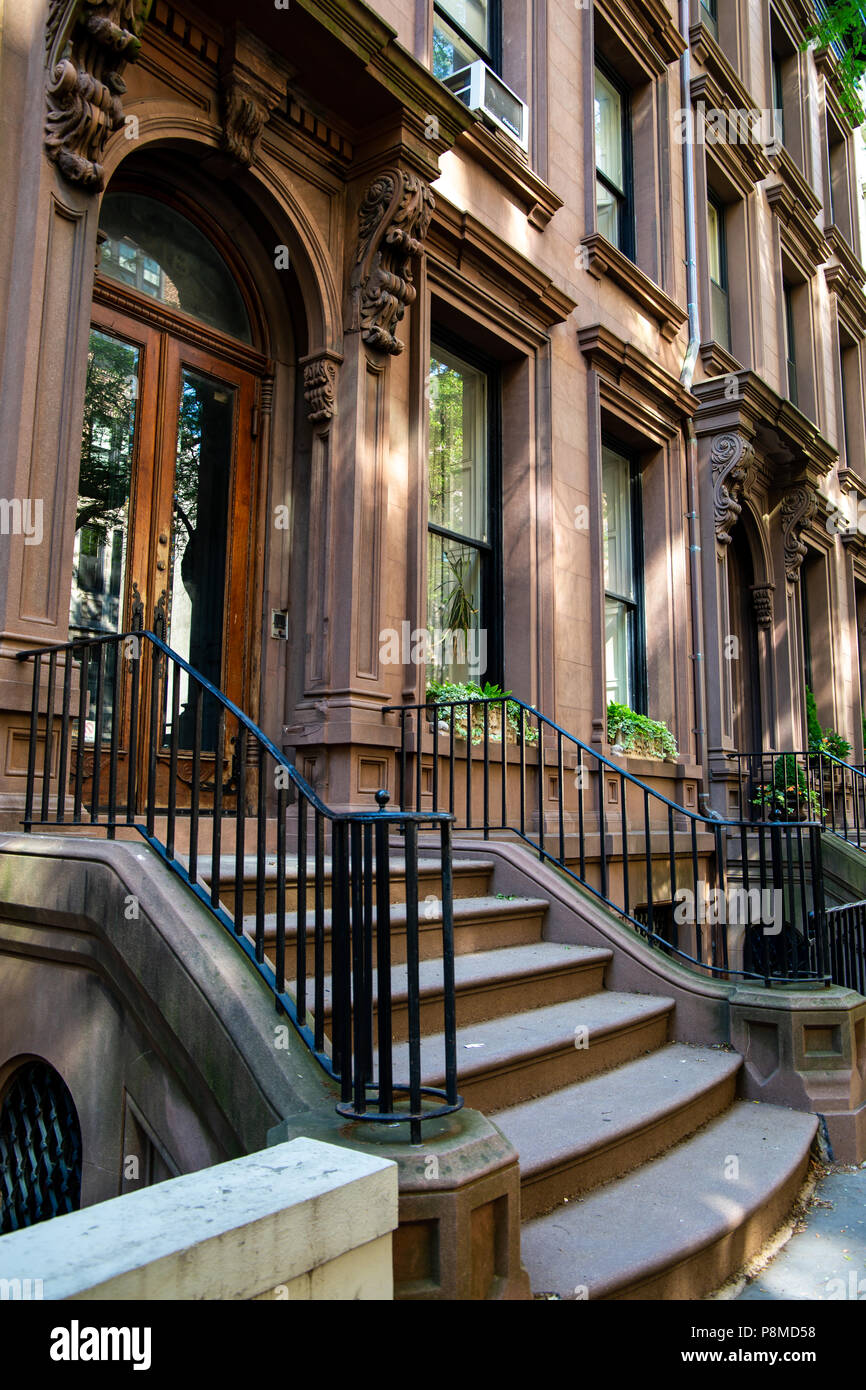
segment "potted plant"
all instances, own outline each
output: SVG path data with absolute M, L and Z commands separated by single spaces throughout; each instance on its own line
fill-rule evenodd
M 469 721 L 471 741 L 475 745 L 484 741 L 484 706 L 472 710 L 471 704 L 485 700 L 498 701 L 487 706 L 488 740 L 492 742 L 502 742 L 502 701 L 506 701 L 505 742 L 517 743 L 521 726 L 521 708 L 515 701 L 507 699 L 511 692 L 502 690 L 500 686 L 487 682 L 483 687 L 474 682 L 458 683 L 431 680 L 427 684 L 426 695 L 429 717 L 439 732 L 450 733 L 451 723 L 450 710 L 439 716 L 436 711 L 436 705 L 449 705 L 454 702 L 472 702 L 468 705 L 459 704 L 454 713 L 454 726 L 456 738 L 467 739 L 467 715 L 471 714 Z M 538 740 L 538 729 L 530 726 L 525 717 L 522 725 L 526 744 L 536 744 Z
M 798 764 L 796 757 L 791 754 L 785 754 L 775 759 L 772 780 L 760 788 L 757 796 L 753 797 L 752 804 L 762 808 L 770 820 L 793 821 L 821 819 L 822 810 L 820 797 L 816 791 L 809 787 L 805 771 Z
M 659 760 L 675 759 L 678 751 L 676 741 L 665 723 L 637 713 L 626 705 L 611 701 L 607 710 L 607 734 L 614 753 L 621 754 L 627 753 L 636 756 Z

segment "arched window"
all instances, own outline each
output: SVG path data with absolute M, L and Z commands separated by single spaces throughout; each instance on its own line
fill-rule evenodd
M 102 202 L 99 227 L 104 236 L 100 269 L 102 273 L 174 310 L 178 310 L 249 345 L 252 340 L 249 319 L 243 298 L 229 269 L 210 240 L 182 214 L 164 202 L 139 193 L 108 192 Z
M 22 1065 L 13 1075 L 0 1107 L 0 1236 L 79 1208 L 82 1171 L 82 1146 L 80 1126 L 72 1096 L 59 1074 L 43 1060 L 33 1060 Z

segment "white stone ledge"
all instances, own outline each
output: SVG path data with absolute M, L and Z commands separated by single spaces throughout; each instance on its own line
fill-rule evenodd
M 397 1227 L 397 1164 L 308 1138 L 299 1138 L 253 1154 L 101 1203 L 0 1238 L 0 1281 L 40 1280 L 46 1300 L 243 1300 L 257 1298 L 392 1299 L 391 1232 Z

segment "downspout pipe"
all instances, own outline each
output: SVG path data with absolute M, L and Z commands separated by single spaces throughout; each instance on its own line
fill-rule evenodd
M 706 753 L 706 667 L 703 652 L 703 605 L 699 502 L 697 475 L 697 446 L 693 419 L 690 415 L 685 423 L 686 465 L 691 605 L 693 694 L 695 714 L 695 757 L 702 771 L 699 805 L 703 814 L 710 814 Z M 694 118 L 691 105 L 690 82 L 689 0 L 679 0 L 679 26 L 686 46 L 680 60 L 681 105 L 687 116 L 683 155 L 687 296 L 689 339 L 679 381 L 690 391 L 701 340 L 696 252 L 697 244 L 695 199 L 694 144 Z

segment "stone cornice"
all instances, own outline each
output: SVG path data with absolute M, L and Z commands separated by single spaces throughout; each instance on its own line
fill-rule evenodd
M 428 272 L 433 276 L 452 270 L 463 273 L 464 267 L 476 270 L 484 280 L 496 288 L 498 293 L 505 292 L 518 312 L 535 326 L 535 339 L 543 338 L 550 327 L 566 320 L 576 307 L 575 301 L 555 284 L 551 278 L 531 261 L 504 241 L 483 222 L 452 204 L 437 191 L 435 211 L 427 239 Z
M 801 269 L 808 275 L 828 258 L 829 249 L 823 234 L 814 219 L 823 205 L 797 168 L 787 151 L 781 148 L 770 159 L 779 181 L 766 188 L 767 202 L 785 230 L 791 252 L 801 261 Z
M 824 276 L 829 289 L 836 297 L 839 320 L 853 337 L 859 340 L 866 337 L 866 273 L 842 233 L 834 225 L 826 230 L 826 238 L 836 261 L 824 266 Z
M 697 397 L 686 389 L 679 380 L 631 343 L 625 342 L 604 325 L 596 324 L 580 328 L 577 335 L 580 348 L 590 367 L 602 376 L 633 396 L 649 402 L 667 424 L 671 433 L 678 431 L 682 419 L 694 416 L 699 404 Z
M 587 254 L 587 270 L 597 279 L 607 277 L 619 285 L 644 312 L 657 323 L 662 336 L 671 342 L 688 320 L 688 314 L 627 257 L 601 234 L 596 232 L 582 238 L 581 243 Z
M 563 206 L 563 201 L 531 168 L 522 152 L 512 141 L 489 130 L 477 117 L 472 125 L 460 134 L 456 142 L 456 148 L 466 150 L 476 162 L 493 174 L 501 185 L 523 208 L 531 225 L 543 230 L 558 209 Z
M 663 75 L 669 65 L 678 60 L 686 47 L 685 42 L 662 0 L 596 0 L 596 8 L 607 20 L 618 36 L 627 46 L 635 59 L 648 74 L 657 77 Z
M 741 365 L 730 353 L 714 340 L 705 340 L 700 347 L 700 357 L 708 376 L 716 376 L 728 374 L 734 374 L 742 370 Z
M 701 402 L 695 418 L 695 430 L 698 437 L 729 431 L 739 431 L 756 445 L 756 461 L 763 466 L 768 485 L 789 487 L 801 481 L 816 487 L 837 463 L 839 453 L 820 433 L 815 425 L 786 399 L 781 397 L 761 378 L 748 369 L 736 373 L 736 387 L 730 377 L 710 378 L 695 385 L 692 392 Z
M 733 122 L 738 138 L 717 140 L 712 127 L 705 128 L 703 124 L 696 129 L 696 143 L 705 145 L 744 197 L 755 187 L 772 173 L 772 166 L 764 146 L 756 133 L 756 127 L 760 127 L 762 118 L 760 109 L 754 105 L 745 90 L 738 83 L 739 91 L 734 91 L 721 86 L 712 74 L 704 73 L 693 79 L 690 86 L 691 101 L 697 106 L 699 115 L 701 104 L 708 111 L 722 111 L 726 114 L 729 130 Z M 749 121 L 750 113 L 754 113 L 756 119 Z

